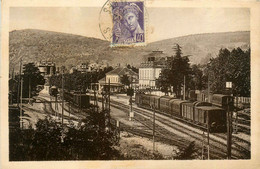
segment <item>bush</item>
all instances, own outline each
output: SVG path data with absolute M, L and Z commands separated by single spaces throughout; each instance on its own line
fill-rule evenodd
M 117 138 L 113 129 L 107 130 L 106 120 L 106 116 L 105 112 L 97 113 L 93 111 L 88 111 L 88 117 L 82 121 L 83 123 L 77 126 L 71 125 L 62 127 L 62 125 L 53 120 L 51 117 L 47 117 L 43 120 L 39 120 L 36 125 L 36 129 L 22 130 L 18 130 L 20 129 L 10 131 L 10 160 L 12 161 L 57 160 L 105 160 L 114 159 L 118 157 L 119 155 L 118 151 L 114 149 L 114 145 L 118 143 L 115 138 Z

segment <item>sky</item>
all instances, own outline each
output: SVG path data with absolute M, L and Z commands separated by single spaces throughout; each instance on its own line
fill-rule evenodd
M 246 8 L 147 8 L 148 19 L 146 23 L 147 27 L 148 41 L 152 42 L 165 39 L 193 34 L 206 33 L 223 32 L 246 31 L 250 31 L 250 10 Z M 99 24 L 99 17 L 101 8 L 95 7 L 12 7 L 10 10 L 10 18 L 9 27 L 10 31 L 24 29 L 39 29 L 60 32 L 69 33 L 102 39 L 104 39 L 100 31 Z

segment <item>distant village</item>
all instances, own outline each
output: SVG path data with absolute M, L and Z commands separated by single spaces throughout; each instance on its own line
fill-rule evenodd
M 156 89 L 156 85 L 155 83 L 156 79 L 158 79 L 161 72 L 163 68 L 167 67 L 167 63 L 172 57 L 155 57 L 162 54 L 162 51 L 154 51 L 148 56 L 147 56 L 146 60 L 139 65 L 138 69 L 138 73 L 129 68 L 127 65 L 122 65 L 118 64 L 110 71 L 106 73 L 104 78 L 98 80 L 98 90 L 102 90 L 103 86 L 110 81 L 111 87 L 111 92 L 118 92 L 125 87 L 123 83 L 122 85 L 121 79 L 124 75 L 128 77 L 131 82 L 132 87 L 135 89 Z M 107 63 L 82 63 L 77 65 L 76 65 L 69 69 L 64 68 L 64 73 L 68 73 L 71 74 L 75 72 L 88 73 L 102 71 L 110 65 Z M 61 74 L 62 67 L 56 66 L 55 62 L 51 61 L 41 61 L 36 64 L 41 73 L 46 79 L 51 76 L 57 74 L 55 75 Z M 48 90 L 48 83 L 45 89 Z

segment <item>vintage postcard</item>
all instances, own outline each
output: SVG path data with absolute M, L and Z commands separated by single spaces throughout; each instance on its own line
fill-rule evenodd
M 1 57 L 1 88 L 0 92 L 1 114 L 1 165 L 2 169 L 17 168 L 141 168 L 208 168 L 214 166 L 218 168 L 260 168 L 259 137 L 259 112 L 260 32 L 260 2 L 231 1 L 225 2 L 210 1 L 126 0 L 81 0 L 76 3 L 64 0 L 26 0 L 19 2 L 12 0 L 3 0 L 2 4 Z

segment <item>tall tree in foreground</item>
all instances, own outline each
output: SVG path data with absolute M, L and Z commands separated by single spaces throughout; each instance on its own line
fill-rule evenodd
M 220 49 L 219 53 L 217 57 L 210 60 L 211 61 L 207 64 L 206 71 L 207 75 L 209 78 L 209 82 L 211 90 L 215 93 L 223 93 L 224 90 L 225 92 L 225 84 L 227 81 L 231 81 L 233 83 L 232 88 L 232 94 L 248 97 L 250 96 L 251 89 L 250 82 L 250 49 L 244 51 L 240 48 L 238 48 L 231 51 L 227 49 Z
M 37 92 L 36 91 L 37 84 L 38 85 L 44 85 L 45 79 L 44 81 L 44 77 L 41 74 L 39 70 L 34 64 L 35 63 L 27 63 L 29 64 L 25 64 L 23 68 L 23 97 L 28 97 L 29 95 L 29 86 L 31 89 L 31 93 Z
M 156 87 L 160 87 L 162 91 L 163 90 L 170 86 L 173 88 L 173 91 L 179 99 L 181 96 L 181 91 L 184 84 L 184 76 L 187 77 L 191 72 L 188 56 L 182 56 L 182 52 L 181 48 L 182 47 L 177 44 L 176 45 L 173 49 L 175 50 L 175 54 L 172 58 L 172 60 L 168 65 L 168 70 L 163 70 L 160 75 L 159 80 L 158 86 Z M 164 84 L 163 85 L 164 82 L 168 82 Z

